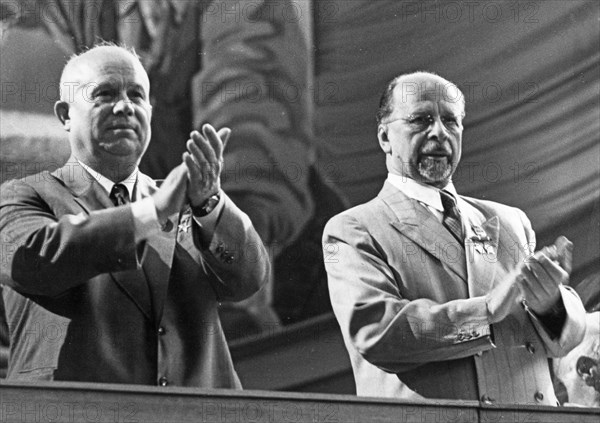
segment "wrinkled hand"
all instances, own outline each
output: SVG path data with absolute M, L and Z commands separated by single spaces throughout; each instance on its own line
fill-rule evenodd
M 200 206 L 211 196 L 219 192 L 220 188 L 220 177 L 223 165 L 223 151 L 231 133 L 230 128 L 222 128 L 217 132 L 209 123 L 202 126 L 202 133 L 196 131 L 192 131 L 186 145 L 188 151 L 183 154 L 183 158 L 187 171 L 189 181 L 188 196 L 191 206 Z
M 559 237 L 556 241 L 554 245 L 544 248 L 536 253 L 526 262 L 522 272 L 524 277 L 520 280 L 520 285 L 523 297 L 527 302 L 531 310 L 538 315 L 543 315 L 551 311 L 560 299 L 560 285 L 568 283 L 570 273 L 572 266 L 572 243 L 564 237 Z
M 514 308 L 518 306 L 518 300 L 521 295 L 521 291 L 519 287 L 518 281 L 522 278 L 521 273 L 521 268 L 515 270 L 507 276 L 507 278 L 493 288 L 486 296 L 486 302 L 488 313 L 488 318 L 490 323 L 497 323 L 505 319 L 512 312 Z
M 165 223 L 170 215 L 179 211 L 182 209 L 186 199 L 187 175 L 187 170 L 185 164 L 181 163 L 170 172 L 162 184 L 159 190 L 153 194 L 154 201 L 158 219 L 161 224 Z

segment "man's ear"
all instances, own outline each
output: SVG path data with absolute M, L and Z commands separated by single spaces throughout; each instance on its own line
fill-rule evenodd
M 60 121 L 66 131 L 70 130 L 69 106 L 69 103 L 65 101 L 57 101 L 54 106 L 54 110 L 55 114 Z
M 378 127 L 378 130 L 377 135 L 379 142 L 380 146 L 385 153 L 387 154 L 391 154 L 391 145 L 388 138 L 387 128 L 383 125 L 381 123 Z

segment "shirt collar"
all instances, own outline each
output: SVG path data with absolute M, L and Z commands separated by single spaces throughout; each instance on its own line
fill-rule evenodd
M 94 179 L 110 194 L 115 183 L 90 167 L 77 159 L 78 162 Z M 138 172 L 137 166 L 132 173 L 128 177 L 121 181 L 119 183 L 124 185 L 127 189 L 129 194 L 129 198 L 133 200 L 133 193 L 135 184 L 137 180 Z
M 439 211 L 442 212 L 444 211 L 439 193 L 440 189 L 424 184 L 418 182 L 406 176 L 404 176 L 388 173 L 388 181 L 395 187 L 401 191 L 407 196 Z M 450 182 L 443 189 L 457 197 L 457 192 L 452 182 Z

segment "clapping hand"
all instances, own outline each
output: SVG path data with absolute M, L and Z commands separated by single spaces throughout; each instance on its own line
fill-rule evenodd
M 209 123 L 202 126 L 202 133 L 196 131 L 192 131 L 186 145 L 188 151 L 183 154 L 183 160 L 187 169 L 189 183 L 188 188 L 188 199 L 193 207 L 202 205 L 206 199 L 219 192 L 220 188 L 220 177 L 223 166 L 223 151 L 231 133 L 230 128 L 222 128 L 217 132 Z
M 522 277 L 519 282 L 523 298 L 528 304 L 531 310 L 540 316 L 550 312 L 560 299 L 560 292 L 559 288 L 562 283 L 567 285 L 572 267 L 572 252 L 573 244 L 566 238 L 562 236 L 555 241 L 554 245 L 548 246 L 537 252 L 525 262 L 522 268 Z
M 187 181 L 185 164 L 181 163 L 170 172 L 160 187 L 153 196 L 158 219 L 161 225 L 165 223 L 170 215 L 181 210 L 185 202 Z
M 490 323 L 496 323 L 503 320 L 517 306 L 519 298 L 526 300 L 531 310 L 540 316 L 550 312 L 560 299 L 559 286 L 568 282 L 572 266 L 572 252 L 573 244 L 566 238 L 562 236 L 555 241 L 554 245 L 543 248 L 518 266 L 506 279 L 497 285 L 486 295 L 486 302 Z

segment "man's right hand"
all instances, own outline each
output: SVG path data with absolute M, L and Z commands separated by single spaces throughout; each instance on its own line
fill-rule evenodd
M 153 196 L 154 201 L 158 218 L 161 225 L 165 223 L 171 214 L 178 212 L 182 209 L 186 199 L 187 187 L 187 168 L 183 162 L 170 172 L 162 184 L 160 188 Z
M 505 319 L 513 310 L 518 304 L 518 300 L 521 294 L 518 281 L 523 278 L 522 271 L 523 265 L 514 270 L 500 283 L 493 288 L 486 296 L 486 303 L 488 311 L 488 319 L 491 324 L 497 323 Z

